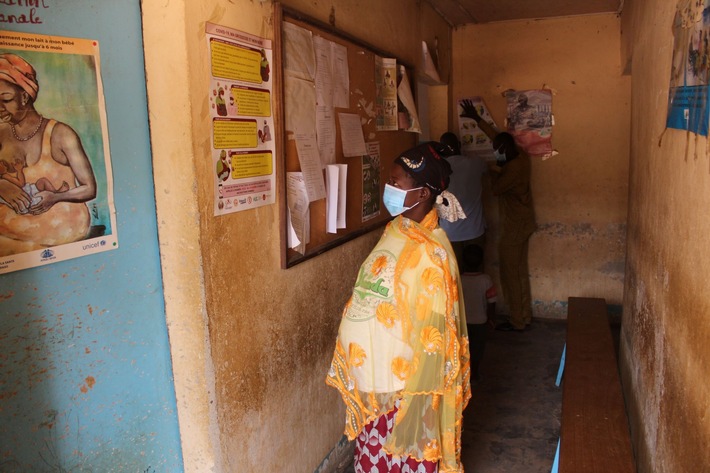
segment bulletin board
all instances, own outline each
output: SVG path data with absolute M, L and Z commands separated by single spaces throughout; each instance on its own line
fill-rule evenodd
M 280 188 L 279 207 L 281 230 L 281 260 L 284 270 L 385 225 L 392 218 L 380 201 L 379 214 L 363 221 L 363 172 L 375 172 L 379 173 L 379 199 L 388 179 L 393 161 L 400 153 L 417 145 L 419 134 L 402 130 L 378 131 L 376 121 L 372 114 L 376 99 L 375 68 L 376 57 L 395 58 L 392 54 L 379 50 L 330 26 L 276 3 L 275 8 L 276 24 L 282 26 L 275 31 L 275 55 L 276 77 L 281 87 L 276 88 L 276 113 L 282 118 L 277 126 L 277 156 L 283 157 L 277 167 Z M 344 157 L 342 150 L 340 123 L 336 118 L 336 164 L 347 164 L 346 205 L 346 226 L 333 233 L 326 232 L 326 199 L 310 202 L 310 239 L 303 254 L 288 247 L 289 226 L 286 181 L 287 173 L 301 171 L 294 131 L 287 129 L 284 118 L 284 72 L 283 23 L 291 23 L 311 31 L 313 36 L 319 36 L 346 47 L 349 76 L 349 108 L 335 108 L 334 114 L 343 113 L 357 114 L 361 121 L 365 142 L 379 142 L 379 169 L 369 168 L 363 171 L 363 157 Z M 413 77 L 412 67 L 397 60 L 397 66 L 404 65 L 409 78 Z

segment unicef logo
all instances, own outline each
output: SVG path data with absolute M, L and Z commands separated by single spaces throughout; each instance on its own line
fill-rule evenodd
M 106 245 L 106 241 L 105 240 L 101 240 L 100 243 L 101 246 L 105 246 Z
M 46 259 L 51 258 L 55 255 L 54 254 L 53 250 L 49 249 L 45 249 L 45 250 L 41 252 L 41 258 Z

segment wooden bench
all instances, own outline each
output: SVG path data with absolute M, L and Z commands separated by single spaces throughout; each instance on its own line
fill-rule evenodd
M 559 454 L 559 473 L 632 473 L 636 471 L 631 445 L 629 428 L 619 375 L 616 352 L 604 299 L 572 297 L 568 299 L 567 337 L 565 352 L 562 409 Z

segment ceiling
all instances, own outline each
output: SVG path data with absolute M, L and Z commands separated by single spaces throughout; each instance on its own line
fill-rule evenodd
M 432 6 L 450 25 L 455 27 L 471 23 L 483 23 L 514 20 L 533 19 L 590 14 L 620 12 L 624 0 L 423 0 Z

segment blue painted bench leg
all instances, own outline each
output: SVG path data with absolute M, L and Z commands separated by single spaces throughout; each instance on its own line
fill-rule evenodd
M 559 461 L 560 442 L 558 439 L 558 443 L 557 447 L 556 452 L 551 470 L 551 473 L 558 473 Z
M 562 354 L 556 380 L 556 386 L 560 386 L 564 370 L 565 363 L 566 349 L 566 343 L 565 345 Z M 551 469 L 551 473 L 558 473 L 559 463 L 560 441 L 558 438 L 558 443 L 552 467 Z
M 562 354 L 555 384 L 559 387 L 560 385 L 564 370 L 565 363 L 566 349 L 566 343 L 565 345 Z

